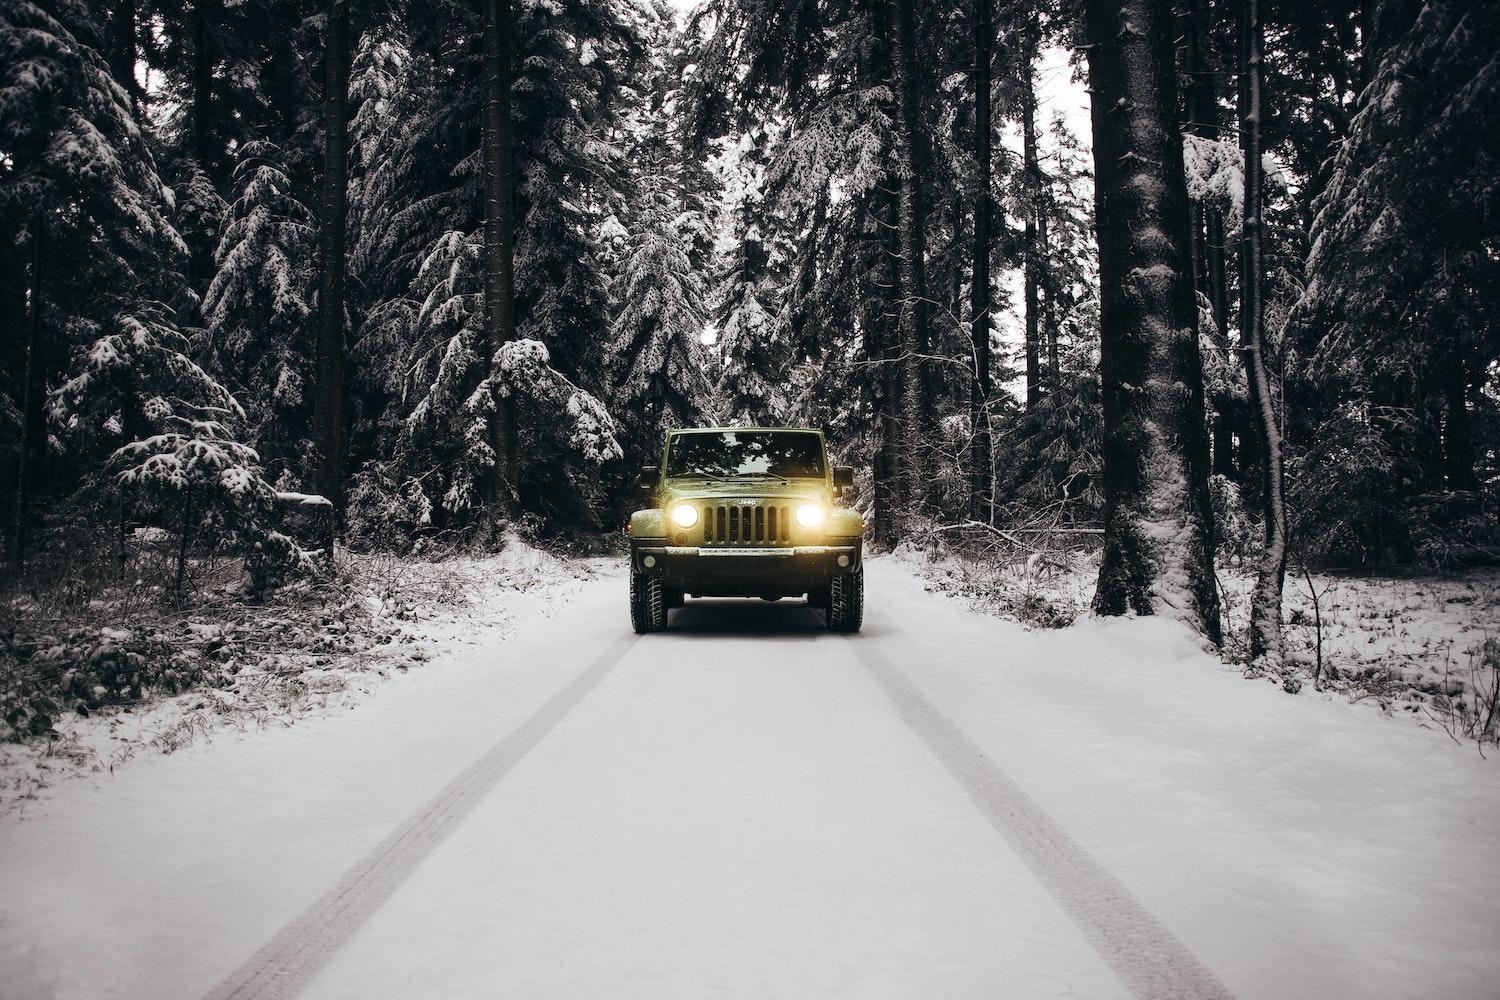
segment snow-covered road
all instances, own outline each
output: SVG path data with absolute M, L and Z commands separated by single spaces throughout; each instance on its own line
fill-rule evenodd
M 835 637 L 801 604 L 705 603 L 676 611 L 669 634 L 629 638 L 621 577 L 599 578 L 504 642 L 487 640 L 385 684 L 357 710 L 134 763 L 112 778 L 63 785 L 21 819 L 0 819 L 0 994 L 7 998 L 396 997 L 987 997 L 1494 998 L 1500 987 L 1500 768 L 1437 733 L 1357 707 L 1243 681 L 1164 621 L 1083 622 L 1066 631 L 1031 633 L 926 591 L 897 561 L 871 562 L 865 633 Z

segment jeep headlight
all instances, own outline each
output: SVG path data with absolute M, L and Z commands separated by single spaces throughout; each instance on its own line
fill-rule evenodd
M 801 527 L 809 529 L 817 529 L 824 524 L 826 517 L 826 512 L 823 506 L 819 504 L 809 503 L 798 507 L 795 514 L 796 520 Z
M 685 530 L 692 527 L 698 522 L 699 516 L 697 508 L 689 504 L 680 504 L 672 509 L 671 516 L 674 523 Z

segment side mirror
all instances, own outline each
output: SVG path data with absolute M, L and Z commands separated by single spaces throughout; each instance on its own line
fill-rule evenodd
M 834 466 L 833 471 L 833 483 L 836 491 L 840 493 L 844 490 L 853 486 L 854 482 L 854 468 L 847 466 Z
M 639 488 L 645 491 L 649 491 L 655 488 L 659 478 L 660 466 L 643 466 L 640 472 L 637 481 Z

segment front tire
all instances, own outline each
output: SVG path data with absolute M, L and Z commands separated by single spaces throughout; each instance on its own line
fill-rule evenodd
M 630 602 L 631 624 L 637 635 L 666 630 L 668 605 L 667 596 L 660 580 L 647 574 L 632 572 L 630 578 Z
M 829 601 L 826 613 L 829 630 L 846 633 L 857 633 L 862 626 L 863 608 L 863 566 L 852 573 L 834 576 L 829 589 Z

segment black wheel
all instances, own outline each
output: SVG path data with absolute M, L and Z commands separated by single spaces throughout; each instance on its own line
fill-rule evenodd
M 829 589 L 829 601 L 826 612 L 828 626 L 831 630 L 846 633 L 857 633 L 862 626 L 863 608 L 863 568 L 861 567 L 852 573 L 834 576 Z
M 667 626 L 667 596 L 659 580 L 646 574 L 632 573 L 630 580 L 630 607 L 632 628 L 639 634 L 664 630 Z

